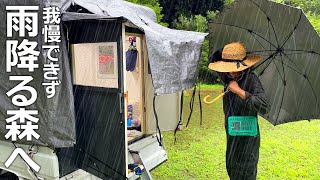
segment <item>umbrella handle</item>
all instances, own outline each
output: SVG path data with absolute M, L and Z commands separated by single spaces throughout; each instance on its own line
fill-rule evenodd
M 204 99 L 204 102 L 207 104 L 212 104 L 218 100 L 219 99 L 223 97 L 225 93 L 225 92 L 221 94 L 211 101 L 206 100 L 211 97 L 209 96 L 211 95 L 207 95 Z

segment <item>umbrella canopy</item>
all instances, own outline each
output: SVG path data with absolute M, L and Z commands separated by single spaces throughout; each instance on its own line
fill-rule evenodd
M 214 52 L 222 48 L 226 44 L 237 41 L 243 42 L 246 46 L 247 52 L 262 55 L 263 59 L 253 69 L 258 76 L 263 86 L 271 108 L 268 114 L 261 115 L 275 125 L 300 120 L 318 119 L 320 115 L 320 40 L 319 36 L 301 9 L 292 7 L 266 0 L 237 0 L 224 11 L 220 13 L 214 21 L 209 23 L 209 29 L 210 49 Z

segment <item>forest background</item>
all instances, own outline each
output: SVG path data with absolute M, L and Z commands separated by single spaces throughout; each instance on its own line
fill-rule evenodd
M 157 18 L 158 23 L 164 26 L 175 29 L 202 32 L 208 32 L 208 21 L 213 20 L 218 13 L 222 11 L 226 7 L 231 4 L 235 0 L 127 0 L 134 3 L 143 5 L 151 8 L 156 12 Z M 314 27 L 320 36 L 320 0 L 274 0 L 274 1 L 301 8 L 305 13 L 311 23 Z M 201 56 L 201 60 L 199 66 L 199 82 L 206 84 L 211 84 L 218 83 L 219 80 L 214 72 L 207 68 L 208 64 L 208 58 L 210 53 L 213 53 L 209 49 L 209 43 L 207 38 L 203 45 Z

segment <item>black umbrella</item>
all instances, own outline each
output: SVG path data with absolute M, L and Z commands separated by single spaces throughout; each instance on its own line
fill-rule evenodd
M 253 68 L 262 83 L 271 107 L 270 112 L 262 116 L 274 125 L 300 120 L 318 119 L 320 115 L 320 40 L 319 36 L 301 9 L 292 7 L 266 0 L 236 0 L 233 4 L 228 7 L 224 12 L 220 13 L 214 21 L 209 23 L 210 38 L 210 48 L 213 52 L 222 48 L 226 44 L 236 41 L 244 42 L 248 52 L 263 55 L 262 61 Z

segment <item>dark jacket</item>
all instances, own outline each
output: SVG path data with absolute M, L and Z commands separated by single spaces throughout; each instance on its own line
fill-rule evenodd
M 227 135 L 227 140 L 226 163 L 228 173 L 231 180 L 255 180 L 257 173 L 257 165 L 259 156 L 260 138 L 260 132 L 256 137 L 244 136 L 230 136 L 227 132 L 228 132 L 227 125 L 227 120 L 229 116 L 257 116 L 258 113 L 263 114 L 269 111 L 269 106 L 265 95 L 264 90 L 259 79 L 254 73 L 249 70 L 243 72 L 242 76 L 237 80 L 239 87 L 245 91 L 247 99 L 245 100 L 241 99 L 238 95 L 231 92 L 226 93 L 223 99 L 223 108 L 225 115 L 225 127 L 226 131 Z M 226 84 L 225 91 L 227 86 L 232 79 L 225 74 L 227 73 L 222 73 L 224 74 L 220 74 L 222 81 Z
M 265 95 L 263 87 L 258 77 L 252 72 L 248 71 L 245 71 L 238 81 L 239 87 L 245 90 L 247 99 L 245 100 L 242 99 L 237 95 L 231 92 L 226 93 L 223 99 L 223 107 L 226 118 L 230 116 L 257 116 L 258 113 L 263 114 L 267 113 L 269 109 L 268 102 Z M 223 73 L 222 78 L 226 85 L 224 90 L 226 90 L 227 86 L 232 79 Z

